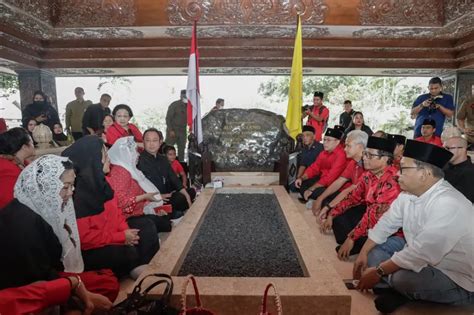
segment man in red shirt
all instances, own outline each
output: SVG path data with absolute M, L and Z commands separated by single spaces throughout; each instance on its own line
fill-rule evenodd
M 313 99 L 313 109 L 308 108 L 305 112 L 306 115 L 308 115 L 308 119 L 306 125 L 313 126 L 315 130 L 315 141 L 322 141 L 322 135 L 327 127 L 327 123 L 329 118 L 329 111 L 327 107 L 322 104 L 324 94 L 321 92 L 315 92 Z
M 422 136 L 415 139 L 415 140 L 427 143 L 433 144 L 438 146 L 443 147 L 441 139 L 437 136 L 435 135 L 436 129 L 436 124 L 435 120 L 431 119 L 425 119 L 422 124 L 421 131 Z
M 324 137 L 323 143 L 324 151 L 320 153 L 315 162 L 310 165 L 305 171 L 302 176 L 295 181 L 295 186 L 300 189 L 301 196 L 306 200 L 318 198 L 328 186 L 338 178 L 346 166 L 346 156 L 343 149 L 340 145 L 340 140 L 344 134 L 338 130 L 328 128 Z
M 388 139 L 373 137 L 369 137 L 366 150 L 363 158 L 364 166 L 367 171 L 360 178 L 355 189 L 349 193 L 345 199 L 336 204 L 331 201 L 328 205 L 330 211 L 328 216 L 322 227 L 323 232 L 333 228 L 337 243 L 343 245 L 337 247 L 338 255 L 339 259 L 346 259 L 350 255 L 359 253 L 367 238 L 368 229 L 373 228 L 384 212 L 388 210 L 391 204 L 400 193 L 400 188 L 396 176 L 398 169 L 391 165 L 393 158 L 393 152 L 395 148 L 395 143 Z
M 362 156 L 367 144 L 368 138 L 368 134 L 360 130 L 354 130 L 349 132 L 346 138 L 345 148 L 344 148 L 348 161 L 346 167 L 339 177 L 316 199 L 312 206 L 313 214 L 321 219 L 325 218 L 329 209 L 326 205 L 330 202 L 338 203 L 346 197 L 348 193 L 354 189 L 359 179 L 365 170 L 363 166 Z

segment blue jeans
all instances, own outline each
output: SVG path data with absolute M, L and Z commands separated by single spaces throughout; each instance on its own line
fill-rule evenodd
M 402 269 L 392 274 L 387 277 L 383 277 L 381 282 L 375 286 L 378 288 L 385 288 L 390 287 L 412 300 L 420 300 L 455 305 L 463 305 L 474 304 L 474 292 L 470 292 L 460 287 L 446 275 L 437 269 L 431 266 L 427 266 L 418 273 L 410 270 Z M 387 239 L 386 243 L 375 246 L 368 254 L 368 267 L 374 267 L 386 260 L 390 259 L 394 253 L 400 251 L 405 247 L 405 243 L 404 239 L 396 236 L 392 236 Z
M 404 239 L 398 236 L 390 236 L 385 243 L 377 245 L 369 252 L 368 257 L 368 267 L 374 267 L 387 260 L 391 258 L 395 252 L 401 251 L 405 246 L 406 243 Z

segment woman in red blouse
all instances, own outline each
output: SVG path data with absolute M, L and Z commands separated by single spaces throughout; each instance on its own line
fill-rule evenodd
M 171 231 L 171 222 L 163 207 L 163 202 L 159 191 L 143 174 L 136 166 L 138 158 L 137 146 L 132 137 L 118 139 L 108 152 L 112 165 L 110 175 L 110 183 L 116 195 L 119 207 L 127 218 L 138 217 L 145 216 L 154 221 L 158 232 L 167 232 Z
M 115 121 L 108 129 L 106 133 L 107 143 L 111 146 L 120 138 L 125 137 L 132 136 L 140 149 L 143 149 L 143 139 L 142 134 L 138 128 L 133 124 L 128 121 L 133 117 L 133 113 L 129 105 L 122 104 L 115 106 L 112 113 L 114 117 Z
M 149 262 L 159 248 L 157 233 L 153 223 L 149 220 L 145 222 L 131 222 L 130 227 L 117 204 L 117 196 L 112 189 L 109 180 L 105 175 L 110 172 L 110 162 L 104 144 L 100 138 L 94 135 L 82 137 L 61 154 L 71 159 L 76 169 L 75 189 L 73 198 L 83 258 L 86 270 L 93 270 L 109 268 L 119 277 L 129 274 L 135 279 L 145 265 Z M 147 238 L 150 233 L 153 240 Z
M 25 129 L 17 127 L 0 134 L 0 209 L 4 208 L 14 198 L 13 194 L 14 186 L 21 171 L 25 166 L 25 160 L 31 157 L 35 154 L 35 151 L 32 140 L 28 133 Z

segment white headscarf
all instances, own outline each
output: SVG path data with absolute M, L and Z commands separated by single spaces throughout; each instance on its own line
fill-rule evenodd
M 84 271 L 84 265 L 81 253 L 80 242 L 73 202 L 71 197 L 65 204 L 59 194 L 64 185 L 60 178 L 65 169 L 62 162 L 70 160 L 67 158 L 54 155 L 44 155 L 34 161 L 25 168 L 20 174 L 15 186 L 14 191 L 15 198 L 39 215 L 50 225 L 62 246 L 62 261 L 65 272 L 79 273 Z
M 138 158 L 137 146 L 134 140 L 134 137 L 123 137 L 118 139 L 108 151 L 108 155 L 110 159 L 111 164 L 120 166 L 126 169 L 134 180 L 136 180 L 140 187 L 147 193 L 157 192 L 155 198 L 159 202 L 151 202 L 145 205 L 144 210 L 144 214 L 156 214 L 154 208 L 163 205 L 163 201 L 157 187 L 149 180 L 145 176 L 136 166 Z

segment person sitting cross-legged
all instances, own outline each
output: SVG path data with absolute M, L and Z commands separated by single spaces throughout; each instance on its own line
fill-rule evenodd
M 333 182 L 315 201 L 312 206 L 313 214 L 321 218 L 325 218 L 329 208 L 327 205 L 331 201 L 336 204 L 345 198 L 349 192 L 355 188 L 359 179 L 365 171 L 362 158 L 369 136 L 364 132 L 360 130 L 352 130 L 347 136 L 345 143 L 345 149 L 346 156 L 349 161 L 340 177 Z
M 318 198 L 328 186 L 338 178 L 343 171 L 346 165 L 346 156 L 340 142 L 343 135 L 341 131 L 330 128 L 328 128 L 325 134 L 323 141 L 324 151 L 320 153 L 316 161 L 309 166 L 305 171 L 302 176 L 295 181 L 295 187 L 300 189 L 301 196 L 306 200 Z
M 337 204 L 329 203 L 328 206 L 330 210 L 329 214 L 326 220 L 322 225 L 322 230 L 326 231 L 332 228 L 338 244 L 343 244 L 336 248 L 339 259 L 345 259 L 350 255 L 358 254 L 367 238 L 367 230 L 375 225 L 380 218 L 388 209 L 395 198 L 399 195 L 400 191 L 396 174 L 398 170 L 391 165 L 395 143 L 388 139 L 373 137 L 369 137 L 366 150 L 363 157 L 364 167 L 367 171 L 362 176 L 359 180 L 355 189 L 348 194 L 346 198 Z
M 301 177 L 306 169 L 316 160 L 319 155 L 324 149 L 322 144 L 314 139 L 315 131 L 314 126 L 305 125 L 302 129 L 302 137 L 303 147 L 301 152 L 298 156 L 298 169 L 296 177 L 297 178 Z M 298 192 L 298 189 L 296 188 L 294 182 L 290 186 L 290 190 L 294 192 Z M 305 201 L 302 197 L 300 201 Z
M 426 301 L 454 305 L 474 304 L 474 280 L 473 276 L 474 264 L 474 209 L 471 202 L 444 179 L 442 169 L 452 157 L 452 153 L 434 145 L 407 139 L 404 155 L 401 161 L 399 176 L 400 187 L 403 191 L 380 220 L 369 232 L 369 237 L 354 265 L 354 278 L 359 279 L 358 289 L 362 290 L 373 289 L 378 296 L 375 300 L 376 309 L 384 313 L 390 313 L 402 305 L 411 301 Z M 405 233 L 406 243 L 394 239 L 393 233 L 402 228 Z

